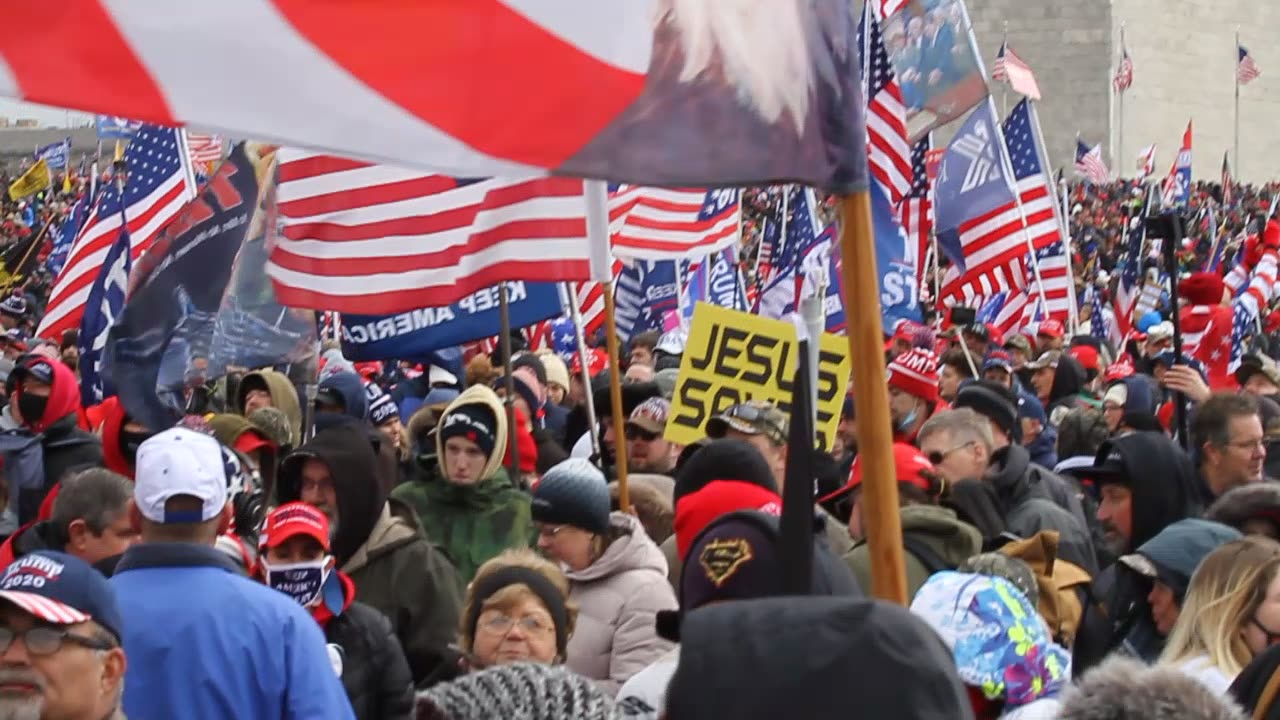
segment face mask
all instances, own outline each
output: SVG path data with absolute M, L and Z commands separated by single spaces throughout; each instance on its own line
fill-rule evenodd
M 303 607 L 310 607 L 320 600 L 321 591 L 329 573 L 329 557 L 325 556 L 316 560 L 272 566 L 263 560 L 266 584 L 274 589 L 291 597 Z
M 918 416 L 918 407 L 914 407 L 898 424 L 897 431 L 901 432 L 905 432 L 914 425 Z
M 119 434 L 119 443 L 120 449 L 128 464 L 134 465 L 136 461 L 136 455 L 141 444 L 153 434 L 146 431 L 137 432 L 122 429 Z
M 17 400 L 18 408 L 26 424 L 30 424 L 38 422 L 42 419 L 48 402 L 48 396 L 41 396 L 30 393 L 20 393 Z

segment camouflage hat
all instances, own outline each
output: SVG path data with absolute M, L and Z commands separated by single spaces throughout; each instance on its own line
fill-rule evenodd
M 785 413 L 769 402 L 753 400 L 732 406 L 719 415 L 708 420 L 705 427 L 706 436 L 713 439 L 723 438 L 730 429 L 748 435 L 762 434 L 779 446 L 787 443 L 789 428 L 789 419 Z
M 262 407 L 251 412 L 246 418 L 254 428 L 260 432 L 278 447 L 291 446 L 292 428 L 287 415 L 280 409 L 273 407 Z
M 1004 578 L 1021 591 L 1033 608 L 1039 604 L 1039 587 L 1033 570 L 1024 560 L 997 552 L 989 552 L 972 556 L 960 565 L 959 571 Z

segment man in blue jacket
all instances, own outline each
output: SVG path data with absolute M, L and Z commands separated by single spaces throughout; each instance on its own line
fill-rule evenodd
M 214 548 L 217 537 L 228 529 L 233 515 L 228 499 L 223 447 L 213 438 L 184 428 L 173 428 L 146 440 L 137 451 L 135 497 L 128 510 L 142 541 L 124 554 L 112 579 L 124 624 L 123 645 L 129 659 L 123 704 L 127 717 L 224 720 L 354 718 L 349 701 L 330 663 L 324 638 L 314 620 L 291 598 L 243 577 L 227 557 Z

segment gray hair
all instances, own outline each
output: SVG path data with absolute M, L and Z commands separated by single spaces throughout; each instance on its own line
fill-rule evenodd
M 917 442 L 922 442 L 934 434 L 945 433 L 956 443 L 976 442 L 983 444 L 989 453 L 994 448 L 994 439 L 989 420 L 970 408 L 958 408 L 937 413 L 927 420 L 918 432 Z
M 65 531 L 73 520 L 82 519 L 93 534 L 100 535 L 125 512 L 128 502 L 133 496 L 133 484 L 126 477 L 104 468 L 94 467 L 68 476 L 62 481 L 60 490 L 52 505 L 51 518 L 53 525 Z

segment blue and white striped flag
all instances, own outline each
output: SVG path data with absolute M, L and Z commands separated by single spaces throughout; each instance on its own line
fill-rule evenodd
M 131 245 L 126 222 L 122 219 L 116 240 L 110 247 L 87 298 L 79 332 L 79 342 L 82 404 L 86 407 L 102 402 L 105 398 L 115 394 L 111 383 L 100 372 L 109 330 L 123 311 L 127 297 L 129 275 L 131 268 Z

